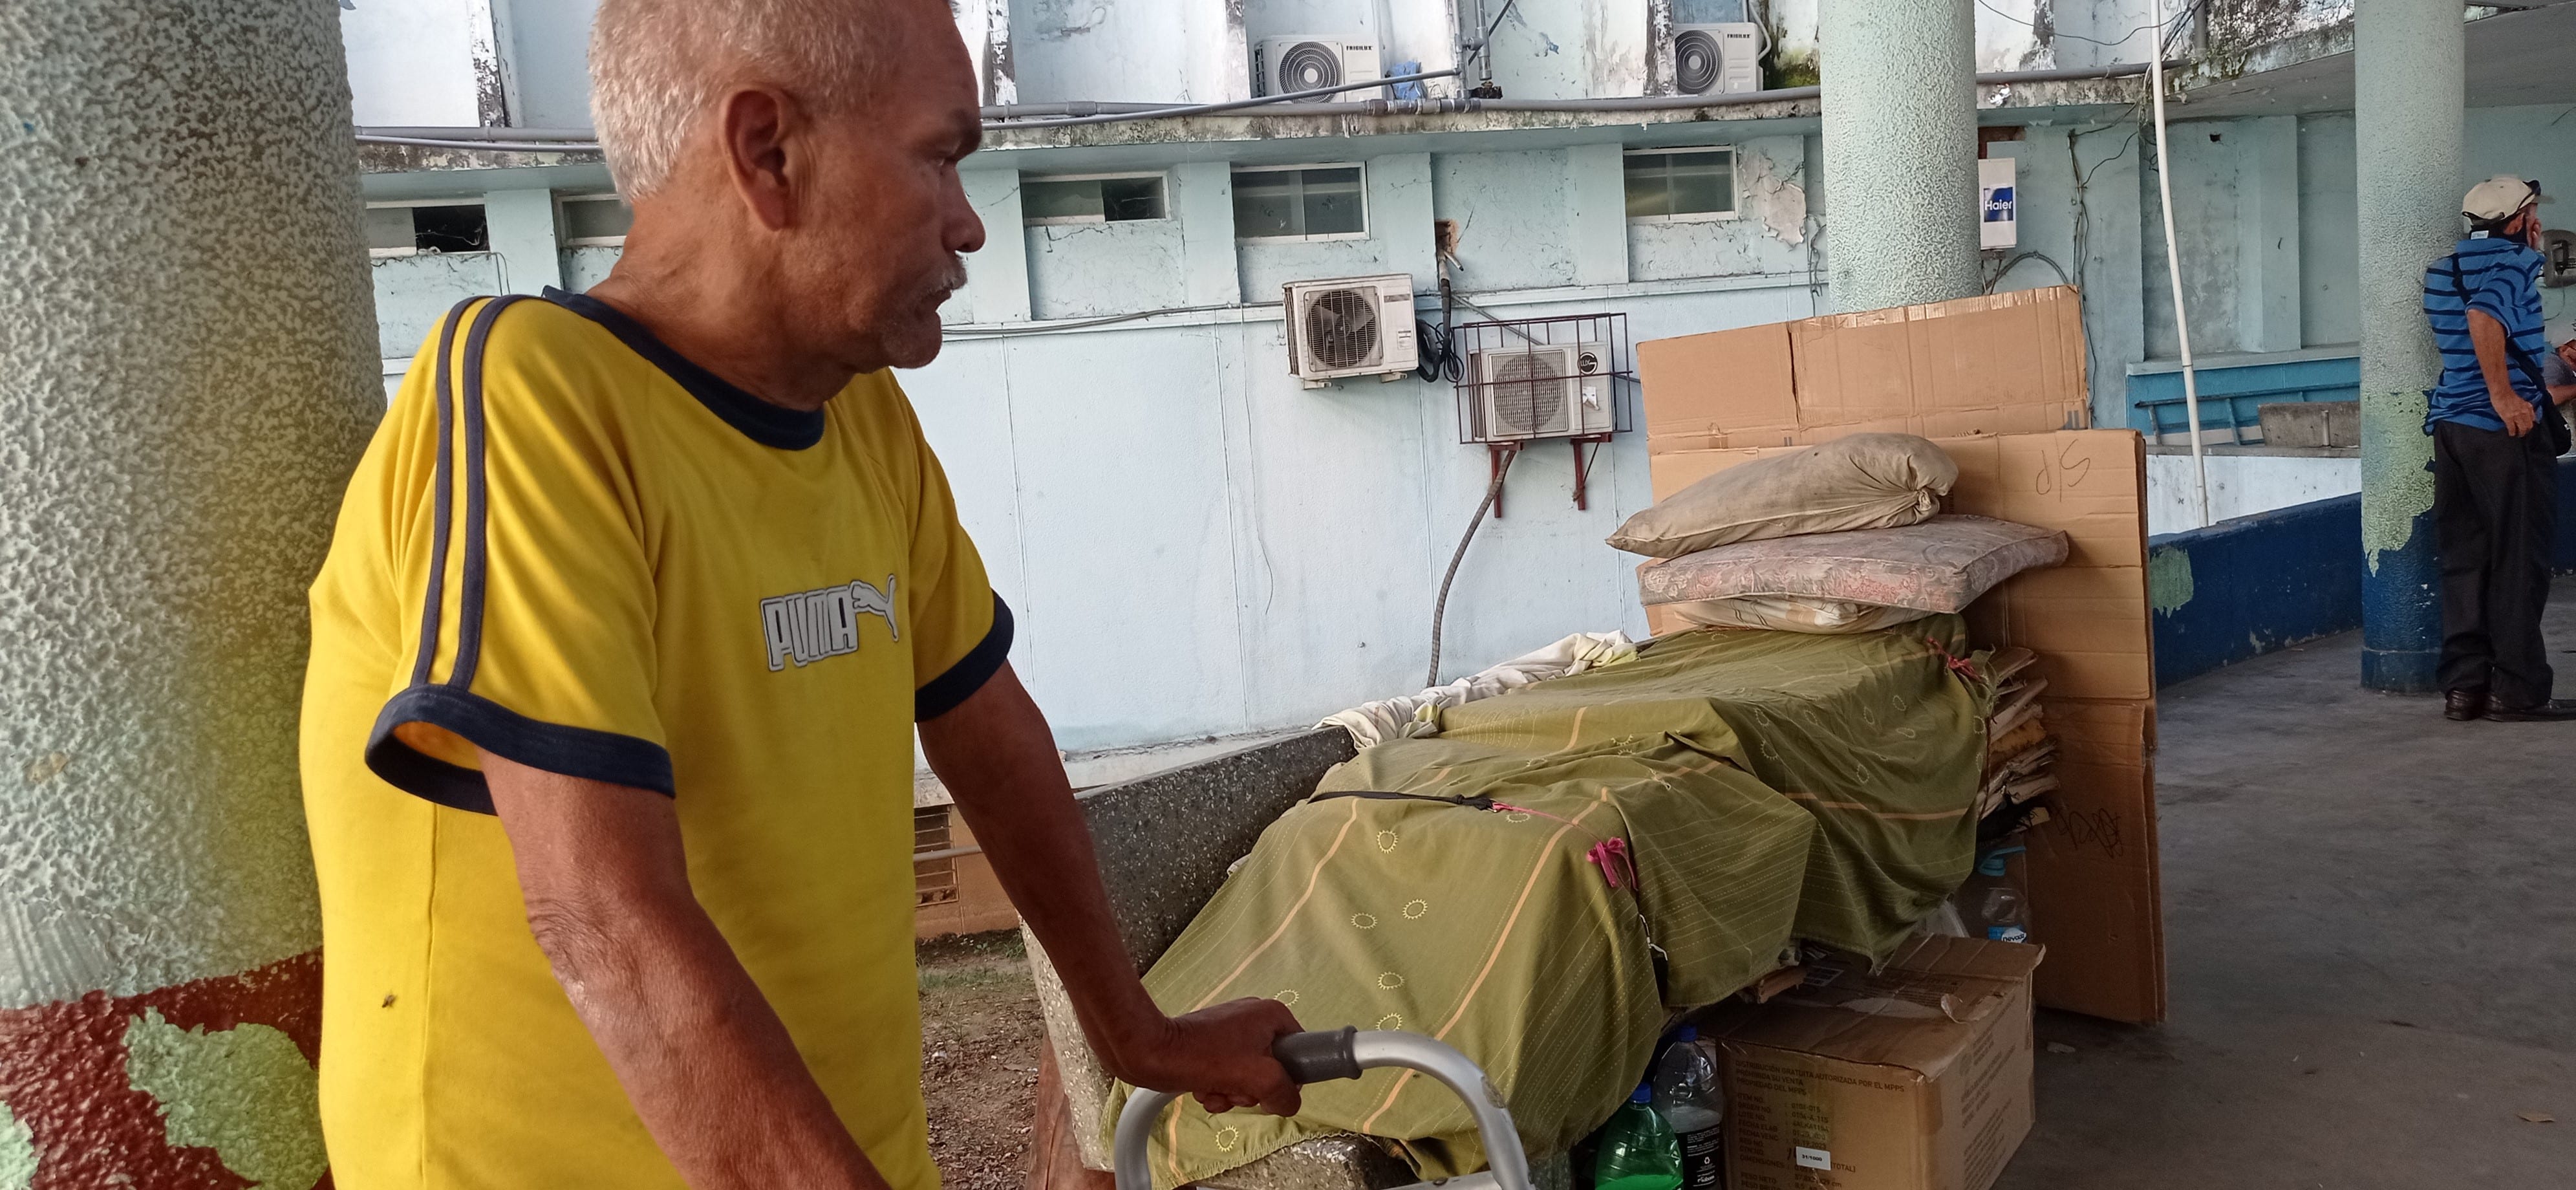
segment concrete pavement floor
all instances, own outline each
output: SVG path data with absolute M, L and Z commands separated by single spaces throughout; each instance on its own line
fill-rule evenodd
M 2171 1020 L 2143 1029 L 2044 1011 L 2038 1023 L 2038 1127 L 1998 1184 L 2004 1190 L 2146 1190 L 2150 1188 L 2576 1188 L 2576 724 L 2449 723 L 2435 698 L 2387 696 L 2359 690 L 2357 632 L 2246 662 L 2162 691 L 2157 769 Z M 2576 583 L 2561 581 L 2546 625 L 2561 697 L 2576 696 Z

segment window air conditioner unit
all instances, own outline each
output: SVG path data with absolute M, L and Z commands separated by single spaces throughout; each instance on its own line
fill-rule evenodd
M 1291 372 L 1313 388 L 1335 378 L 1375 374 L 1391 380 L 1416 369 L 1418 357 L 1411 276 L 1391 275 L 1287 283 L 1284 290 Z
M 1299 35 L 1263 38 L 1255 46 L 1252 68 L 1255 96 L 1270 96 L 1370 81 L 1383 77 L 1378 49 L 1371 40 Z M 1370 98 L 1365 90 L 1341 93 L 1339 99 Z
M 1474 352 L 1471 364 L 1482 416 L 1483 441 L 1506 441 L 1605 434 L 1615 431 L 1612 380 L 1613 365 L 1605 344 L 1590 342 L 1567 344 L 1526 344 Z
M 1676 27 L 1672 48 L 1676 86 L 1682 94 L 1742 94 L 1762 89 L 1761 57 L 1765 50 L 1762 26 L 1749 22 L 1683 24 Z

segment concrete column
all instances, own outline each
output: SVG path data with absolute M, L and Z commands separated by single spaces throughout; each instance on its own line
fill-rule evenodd
M 1186 305 L 1228 304 L 1242 300 L 1238 253 L 1235 238 L 1230 163 L 1221 161 L 1179 163 L 1171 172 L 1170 214 L 1179 221 L 1183 240 Z
M 1834 301 L 1843 310 L 1861 310 L 1962 297 L 1979 293 L 1973 0 L 1824 0 L 1819 20 L 1824 96 L 1822 118 L 1826 184 L 1834 188 L 1830 270 Z
M 2439 356 L 2420 305 L 2423 267 L 2449 249 L 2459 235 L 2464 121 L 2463 31 L 2460 7 L 2451 0 L 2360 0 L 2357 6 L 2355 63 L 2362 430 L 2362 546 L 2366 557 L 2362 682 L 2368 688 L 2392 691 L 2432 691 L 2440 642 L 2438 564 L 2433 547 L 2431 441 L 2422 431 L 2427 389 L 2438 380 Z
M 543 188 L 488 192 L 484 198 L 487 233 L 491 250 L 501 257 L 506 292 L 531 294 L 562 285 L 561 260 L 552 191 Z
M 1612 143 L 1574 146 L 1566 150 L 1566 192 L 1576 283 L 1584 285 L 1622 284 L 1630 281 L 1622 145 Z
M 1366 168 L 1371 236 L 1384 242 L 1387 273 L 1404 272 L 1412 277 L 1418 294 L 1436 291 L 1437 267 L 1431 158 L 1427 153 L 1387 155 L 1368 159 Z M 1264 301 L 1279 300 L 1277 289 L 1263 295 L 1245 295 L 1245 300 Z
M 1031 316 L 1031 295 L 1019 173 L 1012 169 L 962 169 L 960 181 L 985 230 L 986 245 L 968 259 L 968 283 L 941 308 L 944 321 L 972 323 L 1027 321 Z
M 318 915 L 299 797 L 297 719 L 307 640 L 306 588 L 322 559 L 344 483 L 382 406 L 338 8 L 273 0 L 0 4 L 0 187 L 13 229 L 0 263 L 0 644 L 0 1100 L 0 1182 L 18 1186 L 312 1185 L 324 1169 L 314 1097 L 320 975 Z

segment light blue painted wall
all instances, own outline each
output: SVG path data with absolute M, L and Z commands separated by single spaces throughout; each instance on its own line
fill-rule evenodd
M 2357 171 L 2353 118 L 2348 112 L 2300 117 L 2298 141 L 2301 279 L 2300 319 L 2303 345 L 2312 346 L 2357 342 L 2360 334 Z
M 386 358 L 410 357 L 449 307 L 468 297 L 502 291 L 501 257 L 489 252 L 438 254 L 377 258 L 371 269 L 376 302 L 380 354 Z
M 2245 343 L 2240 322 L 2240 302 L 2257 300 L 2239 289 L 2248 274 L 2239 261 L 2239 221 L 2253 213 L 2251 201 L 2240 201 L 2245 165 L 2242 141 L 2228 141 L 2240 121 L 2195 121 L 2170 124 L 2173 142 L 2169 154 L 2157 151 L 2147 130 L 2146 166 L 2139 175 L 2144 280 L 2143 305 L 2149 356 L 2160 359 L 2180 354 L 2161 225 L 2162 207 L 2156 170 L 2170 164 L 2176 233 L 2181 246 L 2183 288 L 2195 353 L 2214 354 L 2260 350 Z
M 1028 103 L 1087 100 L 1127 102 L 1205 102 L 1226 97 L 1191 94 L 1191 10 L 1213 7 L 1177 0 L 1011 0 L 1009 18 L 1019 101 Z
M 564 249 L 561 254 L 560 267 L 563 287 L 572 292 L 583 292 L 605 278 L 623 251 L 615 246 L 583 245 Z
M 902 377 L 958 491 L 961 512 L 1023 626 L 1015 656 L 1068 748 L 1080 749 L 1299 725 L 1346 705 L 1419 686 L 1439 575 L 1488 479 L 1485 451 L 1457 443 L 1454 393 L 1447 385 L 1363 380 L 1307 391 L 1288 375 L 1280 322 L 1269 317 L 1236 325 L 1133 329 L 952 344 L 934 365 Z M 1515 463 L 1501 520 L 1487 523 L 1461 569 L 1451 598 L 1444 668 L 1451 677 L 1581 630 L 1644 629 L 1634 602 L 1634 562 L 1600 540 L 1649 500 L 1642 436 L 1630 434 L 1597 453 L 1588 512 L 1573 509 L 1571 448 L 1540 443 Z M 1802 275 L 1738 289 L 1660 296 L 1592 296 L 1496 309 L 1513 317 L 1624 308 L 1638 339 L 1803 316 L 1810 310 Z
M 1573 284 L 1576 280 L 1565 180 L 1564 150 L 1437 155 L 1432 170 L 1434 204 L 1439 217 L 1459 223 L 1455 284 L 1468 290 L 1519 289 Z
M 1708 276 L 1734 276 L 1761 273 L 1805 273 L 1812 267 L 1822 277 L 1821 245 L 1809 211 L 1815 187 L 1811 187 L 1807 138 L 1787 137 L 1750 140 L 1737 145 L 1738 218 L 1719 221 L 1656 223 L 1622 223 L 1630 277 L 1642 281 Z
M 511 121 L 514 126 L 540 128 L 586 128 L 591 126 L 586 55 L 591 20 L 599 0 L 490 0 L 497 32 L 504 45 L 503 58 Z
M 2353 121 L 2348 113 L 2175 123 L 2175 201 L 2195 353 L 2272 351 L 2352 342 L 2359 336 L 2357 216 Z M 2507 172 L 2548 181 L 2576 177 L 2576 116 L 2563 106 L 2474 108 L 2467 112 L 2461 189 L 2492 174 Z M 2167 359 L 2177 356 L 2152 168 L 2139 174 L 2142 284 L 2139 295 L 2149 346 L 2146 358 Z M 2576 333 L 2576 289 L 2543 290 L 2552 326 L 2562 333 Z M 2551 225 L 2576 227 L 2576 218 L 2559 207 L 2543 208 Z M 2295 119 L 2295 136 L 2284 153 L 2281 122 Z M 2294 259 L 2282 260 L 2285 238 Z M 2284 331 L 2295 319 L 2295 342 Z
M 1110 223 L 1033 225 L 1023 229 L 1032 315 L 1038 319 L 1078 318 L 1188 305 L 1182 223 L 1176 218 Z M 987 236 L 1009 234 L 1011 229 L 987 227 Z

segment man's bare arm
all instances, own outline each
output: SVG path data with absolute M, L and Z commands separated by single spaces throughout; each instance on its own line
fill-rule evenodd
M 2501 322 L 2491 315 L 2479 310 L 2469 310 L 2467 320 L 2473 347 L 2493 406 L 2509 435 L 2519 437 L 2531 431 L 2537 420 L 2536 408 L 2514 389 L 2509 377 L 2508 338 Z
M 486 752 L 481 757 L 495 807 L 509 836 L 532 931 L 563 987 L 657 1144 L 694 1190 L 783 1187 L 884 1190 L 886 1184 L 838 1119 L 777 1017 L 689 888 L 674 805 L 661 794 L 531 769 Z
M 1077 807 L 1044 716 L 1006 664 L 975 694 L 942 716 L 918 724 L 924 752 L 966 819 L 999 879 L 1061 976 L 1085 1033 L 1111 1073 L 1141 1087 L 1195 1094 L 1212 1112 L 1257 1105 L 1277 1114 L 1294 1115 L 1300 1105 L 1297 1089 L 1270 1055 L 1272 1041 L 1298 1027 L 1288 1008 L 1271 1000 L 1240 999 L 1176 1018 L 1167 1017 L 1146 994 L 1117 932 L 1098 873 L 1092 840 Z

